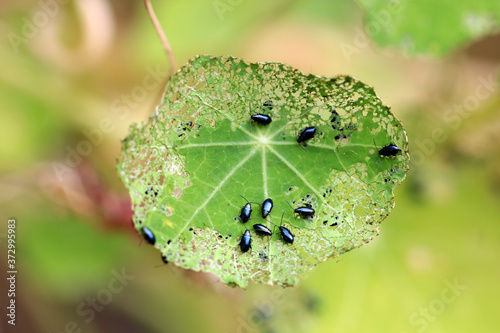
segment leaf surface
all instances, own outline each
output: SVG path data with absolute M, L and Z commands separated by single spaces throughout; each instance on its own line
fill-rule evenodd
M 380 224 L 394 206 L 393 188 L 404 179 L 408 167 L 407 138 L 402 125 L 376 95 L 372 88 L 349 76 L 323 77 L 308 75 L 281 63 L 246 63 L 241 59 L 199 56 L 182 68 L 169 82 L 162 103 L 148 122 L 140 126 L 133 125 L 130 134 L 123 142 L 123 150 L 118 162 L 118 170 L 131 195 L 136 228 L 147 226 L 156 235 L 156 245 L 169 261 L 183 268 L 215 273 L 224 283 L 245 287 L 249 281 L 270 284 L 294 285 L 301 274 L 330 257 L 336 257 L 371 240 L 378 234 Z M 252 250 L 242 253 L 238 244 L 246 228 L 251 230 Z M 379 156 L 378 150 L 392 142 L 403 150 L 394 157 Z M 304 144 L 297 143 L 297 138 L 303 129 L 312 126 L 317 128 L 316 135 Z M 253 209 L 251 220 L 244 224 L 237 218 L 248 199 Z M 273 199 L 274 208 L 266 220 L 262 219 L 260 204 L 267 198 Z M 254 233 L 251 226 L 256 223 L 264 224 L 274 231 L 273 236 L 261 236 Z M 260 125 L 250 120 L 250 116 L 257 113 L 269 114 L 273 121 L 267 125 Z M 281 224 L 286 227 L 296 236 L 293 244 L 284 242 L 278 229 Z M 303 218 L 293 212 L 295 208 L 306 206 L 316 210 L 313 218 Z

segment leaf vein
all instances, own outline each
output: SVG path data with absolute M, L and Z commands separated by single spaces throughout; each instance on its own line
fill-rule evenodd
M 195 211 L 180 230 L 175 238 L 179 237 L 182 233 L 189 225 L 197 214 L 198 214 L 200 210 L 204 209 L 205 207 L 211 200 L 219 191 L 222 187 L 233 175 L 239 168 L 243 165 L 254 155 L 258 148 L 257 146 L 231 170 L 220 182 L 214 189 L 212 192 L 202 204 Z

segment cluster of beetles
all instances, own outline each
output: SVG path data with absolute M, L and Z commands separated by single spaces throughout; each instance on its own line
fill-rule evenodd
M 315 135 L 318 129 L 314 126 L 310 126 L 302 129 L 297 138 L 297 144 L 305 146 L 308 140 L 312 139 Z M 402 150 L 396 145 L 391 143 L 378 150 L 379 155 L 385 157 L 395 156 Z M 257 113 L 250 116 L 252 121 L 261 126 L 269 125 L 272 121 L 271 115 L 263 113 Z M 274 207 L 273 202 L 271 198 L 267 198 L 261 203 L 252 202 L 261 206 L 261 214 L 263 219 L 266 219 Z M 305 205 L 294 209 L 294 213 L 298 215 L 302 218 L 313 218 L 315 213 L 314 209 L 309 205 Z M 239 245 L 241 252 L 247 252 L 251 247 L 252 240 L 250 232 L 245 226 L 246 230 L 242 236 Z M 238 218 L 244 224 L 250 220 L 252 211 L 251 202 L 242 197 L 248 202 L 242 207 Z M 281 225 L 278 227 L 282 238 L 285 243 L 293 244 L 295 237 L 288 228 Z M 270 236 L 274 233 L 266 226 L 257 222 L 257 224 L 253 224 L 253 228 L 256 233 L 263 236 Z M 141 233 L 144 239 L 150 244 L 155 245 L 155 237 L 153 232 L 148 228 L 144 226 L 141 229 Z M 333 130 L 341 123 L 337 121 L 338 113 L 332 109 L 332 117 L 331 121 Z M 272 101 L 266 101 L 262 106 L 268 110 L 272 110 Z M 163 262 L 168 263 L 168 261 L 162 256 Z
M 240 221 L 244 223 L 248 222 L 251 218 L 252 209 L 251 204 L 247 199 L 247 202 L 241 209 L 239 216 Z M 314 217 L 315 211 L 309 204 L 305 206 L 296 208 L 293 212 L 304 218 L 310 218 Z M 256 203 L 261 206 L 262 219 L 266 219 L 274 207 L 273 202 L 271 198 L 266 198 L 262 204 Z M 247 252 L 251 247 L 251 238 L 250 231 L 247 229 L 242 236 L 239 246 L 242 252 Z M 286 243 L 293 244 L 294 240 L 294 236 L 289 229 L 280 225 L 278 228 L 283 239 Z M 253 228 L 256 233 L 263 236 L 271 236 L 273 233 L 268 227 L 259 223 L 257 224 L 253 224 Z

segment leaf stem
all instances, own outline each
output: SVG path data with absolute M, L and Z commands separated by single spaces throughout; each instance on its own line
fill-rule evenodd
M 151 4 L 150 0 L 144 0 L 145 5 L 146 9 L 159 36 L 170 62 L 170 78 L 174 75 L 176 71 L 176 60 L 169 42 L 155 14 Z

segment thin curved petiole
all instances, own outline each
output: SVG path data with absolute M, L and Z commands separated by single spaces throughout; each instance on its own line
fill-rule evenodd
M 176 60 L 169 42 L 155 14 L 151 4 L 150 0 L 144 0 L 145 6 L 155 28 L 159 36 L 170 62 L 170 70 L 169 77 L 171 77 L 175 74 L 177 67 Z

